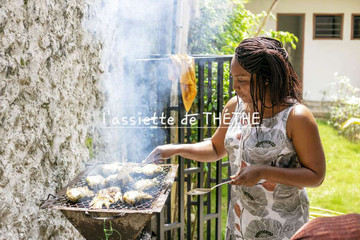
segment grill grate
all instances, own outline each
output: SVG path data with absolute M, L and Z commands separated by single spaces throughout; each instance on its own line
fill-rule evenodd
M 144 200 L 133 205 L 130 205 L 124 202 L 119 201 L 110 205 L 109 210 L 152 210 L 153 204 L 159 197 L 163 192 L 164 189 L 167 188 L 169 183 L 166 181 L 168 174 L 171 170 L 171 166 L 167 165 L 162 165 L 163 171 L 159 174 L 155 176 L 160 183 L 150 189 L 143 191 L 149 194 L 154 197 L 152 199 Z M 65 194 L 57 194 L 56 200 L 52 202 L 53 207 L 58 208 L 72 208 L 78 210 L 82 210 L 87 211 L 91 202 L 92 198 L 84 199 L 82 201 L 74 203 L 69 200 Z M 75 184 L 66 186 L 70 188 L 75 187 L 80 187 L 89 186 L 86 182 L 86 173 Z M 144 177 L 144 175 L 137 174 L 133 176 L 135 182 L 142 179 L 148 178 L 150 177 Z M 131 186 L 123 186 L 123 188 L 120 187 L 123 194 L 128 190 L 131 190 Z M 102 209 L 90 209 L 91 210 L 98 211 Z M 102 210 L 107 210 L 104 205 Z

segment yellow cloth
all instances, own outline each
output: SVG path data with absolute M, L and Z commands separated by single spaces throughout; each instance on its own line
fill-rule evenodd
M 180 80 L 180 85 L 182 97 L 186 112 L 189 111 L 197 93 L 196 85 L 195 68 L 195 62 L 193 58 L 185 54 L 179 54 L 170 56 L 171 62 L 169 66 L 169 79 L 175 81 Z

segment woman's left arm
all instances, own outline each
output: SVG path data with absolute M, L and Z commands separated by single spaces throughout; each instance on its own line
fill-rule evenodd
M 292 141 L 299 160 L 301 164 L 301 168 L 285 168 L 269 166 L 256 165 L 243 168 L 236 176 L 232 177 L 233 181 L 233 184 L 243 184 L 247 186 L 252 186 L 257 183 L 261 178 L 272 182 L 299 187 L 317 187 L 323 182 L 326 170 L 325 157 L 318 130 L 316 122 L 310 111 L 304 105 L 298 105 L 292 109 L 288 119 L 286 128 L 288 135 Z

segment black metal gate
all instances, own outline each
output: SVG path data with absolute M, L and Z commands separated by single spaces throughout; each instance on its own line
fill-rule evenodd
M 227 208 L 230 197 L 229 187 L 224 186 L 216 189 L 215 193 L 210 193 L 206 195 L 194 196 L 185 195 L 186 191 L 190 190 L 194 187 L 209 187 L 222 182 L 228 180 L 230 172 L 228 166 L 227 158 L 218 161 L 214 163 L 196 163 L 191 160 L 177 157 L 177 162 L 179 165 L 179 171 L 177 179 L 176 194 L 172 194 L 172 200 L 169 196 L 165 209 L 157 216 L 157 239 L 221 239 L 222 231 L 225 227 L 222 223 L 222 217 L 227 216 Z M 196 124 L 193 126 L 188 122 L 186 127 L 181 126 L 178 128 L 177 139 L 177 143 L 190 143 L 199 142 L 211 137 L 219 123 L 219 119 L 225 102 L 232 97 L 232 83 L 229 69 L 230 69 L 231 56 L 195 56 L 197 84 L 197 96 L 189 113 L 196 117 Z M 177 112 L 178 122 L 185 118 L 185 110 L 182 101 L 181 95 L 179 94 L 177 106 L 166 105 L 167 116 L 170 116 L 172 112 Z M 166 142 L 171 143 L 170 128 L 167 132 Z M 223 198 L 223 190 L 228 193 Z M 206 112 L 206 114 L 200 114 Z

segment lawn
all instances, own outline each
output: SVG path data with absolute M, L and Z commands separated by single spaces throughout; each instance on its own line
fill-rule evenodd
M 318 124 L 320 135 L 325 152 L 327 168 L 325 180 L 321 186 L 317 188 L 307 188 L 311 206 L 329 209 L 345 213 L 349 213 L 353 212 L 360 213 L 360 144 L 355 144 L 350 142 L 346 139 L 338 134 L 336 130 L 326 123 L 322 121 L 318 121 Z

